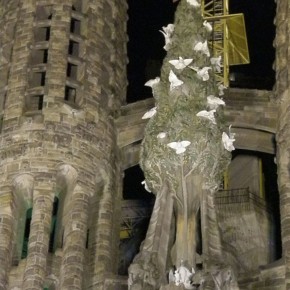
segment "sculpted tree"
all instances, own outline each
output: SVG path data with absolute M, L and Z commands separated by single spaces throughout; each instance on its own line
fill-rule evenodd
M 230 159 L 229 151 L 233 150 L 233 136 L 224 132 L 222 110 L 224 103 L 220 97 L 223 93 L 221 84 L 216 84 L 214 71 L 220 69 L 220 57 L 211 57 L 207 41 L 212 29 L 211 25 L 202 19 L 200 3 L 195 0 L 182 0 L 179 4 L 175 17 L 175 23 L 162 28 L 165 39 L 165 48 L 168 52 L 163 64 L 160 78 L 145 83 L 152 87 L 157 106 L 145 114 L 144 118 L 151 117 L 147 125 L 142 146 L 140 163 L 145 175 L 147 187 L 156 194 L 156 200 L 147 235 L 138 255 L 129 269 L 129 289 L 159 289 L 161 285 L 167 284 L 168 267 L 173 266 L 178 270 L 170 275 L 176 285 L 182 285 L 187 289 L 192 289 L 192 271 L 196 266 L 196 232 L 197 214 L 201 204 L 201 200 L 213 195 L 218 188 L 224 171 Z

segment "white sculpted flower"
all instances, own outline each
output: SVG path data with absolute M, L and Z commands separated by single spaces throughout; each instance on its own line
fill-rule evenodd
M 196 0 L 187 0 L 188 3 L 196 8 L 199 7 L 200 7 L 200 3 Z
M 214 109 L 209 111 L 203 110 L 201 111 L 196 114 L 196 116 L 208 119 L 209 120 L 214 124 L 216 124 L 216 122 L 214 114 L 217 111 Z
M 142 119 L 148 119 L 152 117 L 156 114 L 157 110 L 156 112 L 156 107 L 154 107 L 151 109 L 142 116 Z
M 186 147 L 190 145 L 192 143 L 189 141 L 180 141 L 176 142 L 172 142 L 166 145 L 169 147 L 175 150 L 176 152 L 176 154 L 180 154 L 186 151 Z
M 212 26 L 209 22 L 208 23 L 206 19 L 203 23 L 204 28 L 205 27 L 208 32 L 211 32 L 212 30 Z
M 167 52 L 168 50 L 169 49 L 172 42 L 171 39 L 172 34 L 174 30 L 174 24 L 168 24 L 165 28 L 165 26 L 162 27 L 163 31 L 162 30 L 158 30 L 164 35 L 165 39 L 165 46 L 163 47 Z
M 149 192 L 151 192 L 151 191 L 148 186 L 145 180 L 140 183 L 143 185 L 144 185 L 145 190 Z
M 217 57 L 216 58 L 214 57 L 210 58 L 211 65 L 212 65 L 216 72 L 217 71 L 219 74 L 221 71 L 221 56 Z
M 199 42 L 196 44 L 195 45 L 193 49 L 196 51 L 200 51 L 209 57 L 210 56 L 210 52 L 209 52 L 207 40 L 203 41 L 205 42 Z
M 164 132 L 162 132 L 158 134 L 157 137 L 157 138 L 162 139 L 166 137 L 166 133 Z
M 151 79 L 147 81 L 144 85 L 147 86 L 151 87 L 152 89 L 153 87 L 154 86 L 160 82 L 160 77 L 156 77 L 155 79 Z
M 210 109 L 217 109 L 219 105 L 225 106 L 225 102 L 221 99 L 212 95 L 211 95 L 207 97 L 207 104 L 208 104 Z
M 233 145 L 234 140 L 235 142 L 234 136 L 228 136 L 227 133 L 223 132 L 222 135 L 222 141 L 225 149 L 230 152 L 236 149 L 235 148 Z
M 183 84 L 183 81 L 179 80 L 172 70 L 170 70 L 169 77 L 170 87 L 170 91 L 171 91 L 177 87 Z
M 190 64 L 193 60 L 194 59 L 184 59 L 181 57 L 180 56 L 178 60 L 170 60 L 169 63 L 173 65 L 176 69 L 183 69 Z
M 227 87 L 222 84 L 221 83 L 218 87 L 219 93 L 218 92 L 219 96 L 220 96 L 224 95 L 224 91 Z
M 208 71 L 212 68 L 210 67 L 204 67 L 200 69 L 197 67 L 189 67 L 191 68 L 197 72 L 197 74 L 198 78 L 203 79 L 201 80 L 205 81 L 209 80 L 209 75 Z

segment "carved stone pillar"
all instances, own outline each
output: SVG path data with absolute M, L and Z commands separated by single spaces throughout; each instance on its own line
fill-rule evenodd
M 54 199 L 52 184 L 50 183 L 39 183 L 34 187 L 32 219 L 31 222 L 29 239 L 27 260 L 23 282 L 23 290 L 42 290 L 46 274 L 47 258 L 49 243 L 49 238 L 51 226 L 51 219 L 53 200 Z
M 72 289 L 77 290 L 82 290 L 83 273 L 84 267 L 84 262 L 85 256 L 84 256 L 87 234 L 88 211 L 89 203 L 89 195 L 88 191 L 78 185 L 74 189 L 71 199 L 70 213 L 65 226 L 64 239 L 64 243 L 63 256 L 60 275 L 61 279 L 60 284 L 60 290 L 70 290 Z
M 0 238 L 1 236 L 0 243 L 0 289 L 7 290 L 7 279 L 9 267 L 6 266 L 11 264 L 12 237 L 13 235 L 13 198 L 12 191 L 11 187 L 7 186 L 2 186 L 0 189 Z

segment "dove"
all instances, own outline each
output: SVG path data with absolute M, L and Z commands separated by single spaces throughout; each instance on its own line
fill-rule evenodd
M 156 77 L 155 79 L 151 79 L 147 81 L 144 85 L 149 87 L 153 88 L 153 86 L 154 86 L 160 82 L 160 77 Z
M 194 59 L 184 59 L 181 57 L 180 56 L 178 60 L 170 60 L 169 63 L 173 65 L 176 69 L 180 70 L 183 69 L 189 65 L 193 60 Z
M 183 84 L 183 81 L 179 80 L 172 70 L 171 70 L 169 74 L 170 90 L 171 91 L 177 87 Z
M 209 111 L 203 110 L 201 111 L 196 114 L 196 116 L 208 119 L 209 120 L 214 124 L 216 124 L 216 119 L 215 121 L 214 113 L 217 111 L 214 109 Z
M 142 119 L 148 119 L 152 117 L 156 114 L 157 110 L 156 112 L 156 107 L 154 107 L 151 109 L 142 116 Z
M 186 147 L 190 145 L 192 143 L 189 141 L 185 141 L 187 140 L 183 141 L 173 142 L 167 144 L 167 146 L 175 150 L 176 152 L 176 154 L 180 154 L 186 151 Z
M 208 104 L 210 109 L 217 109 L 219 105 L 225 106 L 225 102 L 221 99 L 212 95 L 211 95 L 207 97 L 207 104 Z
M 212 69 L 210 68 L 212 67 L 204 67 L 200 69 L 197 67 L 189 67 L 192 69 L 196 71 L 197 73 L 198 78 L 203 79 L 201 80 L 205 81 L 209 80 L 209 75 L 208 70 Z
M 162 139 L 166 137 L 166 133 L 164 132 L 162 132 L 158 134 L 157 137 L 157 138 Z
M 230 152 L 236 149 L 235 148 L 235 146 L 234 148 L 233 143 L 235 140 L 233 134 L 232 136 L 228 136 L 227 133 L 223 132 L 222 135 L 222 141 L 225 149 Z
M 208 23 L 206 19 L 203 23 L 204 28 L 205 27 L 208 32 L 211 32 L 212 30 L 212 26 L 209 22 Z
M 171 36 L 174 30 L 174 24 L 168 24 L 165 28 L 165 26 L 162 27 L 163 31 L 162 30 L 158 30 L 164 35 L 165 39 L 165 46 L 163 47 L 167 52 L 168 50 L 169 49 L 172 42 L 171 40 Z
M 215 57 L 210 58 L 210 60 L 211 64 L 216 72 L 220 73 L 221 71 L 221 56 L 219 56 L 215 58 Z
M 209 57 L 210 56 L 210 52 L 209 52 L 207 40 L 203 41 L 205 42 L 200 42 L 196 43 L 193 49 L 196 51 L 200 51 Z
M 228 88 L 222 84 L 219 84 L 218 88 L 219 92 L 218 95 L 219 93 L 219 97 L 220 96 L 224 95 L 224 89 Z
M 196 0 L 187 0 L 187 4 L 188 3 L 194 7 L 196 7 L 194 8 L 200 7 L 200 3 Z
M 145 190 L 149 192 L 151 192 L 151 191 L 148 186 L 145 180 L 140 183 L 143 185 L 144 185 Z

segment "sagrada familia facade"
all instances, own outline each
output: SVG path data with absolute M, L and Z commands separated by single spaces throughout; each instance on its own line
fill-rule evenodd
M 290 158 L 289 154 L 290 142 L 289 112 L 290 100 L 288 64 L 290 4 L 287 0 L 276 0 L 276 36 L 274 41 L 276 82 L 273 91 L 233 89 L 229 88 L 223 97 L 226 104 L 222 118 L 235 134 L 235 148 L 268 154 L 277 165 L 278 197 L 279 205 L 275 216 L 267 190 L 260 157 L 250 154 L 233 156 L 221 191 L 214 186 L 230 156 L 212 143 L 223 128 L 210 126 L 204 140 L 202 129 L 204 124 L 193 118 L 195 133 L 205 143 L 194 143 L 196 147 L 192 149 L 191 135 L 183 130 L 188 124 L 173 130 L 179 119 L 190 115 L 177 113 L 189 108 L 191 92 L 208 93 L 215 92 L 214 85 L 203 86 L 207 76 L 199 74 L 202 85 L 179 88 L 178 78 L 170 81 L 170 91 L 180 109 L 167 112 L 171 104 L 164 97 L 158 100 L 159 111 L 147 129 L 141 150 L 142 164 L 149 187 L 157 196 L 146 238 L 130 267 L 128 276 L 118 275 L 118 265 L 123 253 L 119 251 L 122 208 L 123 175 L 125 170 L 139 163 L 140 146 L 147 120 L 141 117 L 154 106 L 154 100 L 148 99 L 130 104 L 126 103 L 127 34 L 126 29 L 128 3 L 124 0 L 0 0 L 0 105 L 1 109 L 0 142 L 0 290 L 40 290 L 44 289 L 75 290 L 98 289 L 110 290 L 205 289 L 248 289 L 275 290 L 290 289 Z M 175 137 L 177 133 L 191 141 L 176 142 L 163 157 L 159 154 L 164 145 L 152 139 L 153 133 L 164 133 Z M 212 159 L 206 163 L 206 168 L 195 174 L 191 161 L 195 153 L 208 147 Z M 177 36 L 187 15 L 187 5 L 193 6 L 195 14 L 199 1 L 181 0 L 179 14 L 175 29 Z M 184 81 L 191 79 L 191 74 L 199 73 L 203 62 L 208 61 L 205 53 L 188 72 Z M 179 163 L 181 155 L 171 158 L 172 148 L 179 154 L 186 150 L 192 154 Z M 161 131 L 168 123 L 168 113 L 179 117 L 171 119 L 172 127 L 167 133 Z M 196 188 L 201 189 L 198 201 L 189 198 Z M 188 49 L 184 46 L 174 48 L 181 54 Z M 161 85 L 154 94 L 166 95 Z M 203 162 L 203 155 L 198 153 L 195 158 Z M 169 72 L 169 63 L 162 72 Z M 172 32 L 165 30 L 166 38 Z M 187 97 L 179 102 L 183 93 Z M 181 169 L 174 172 L 175 165 Z

